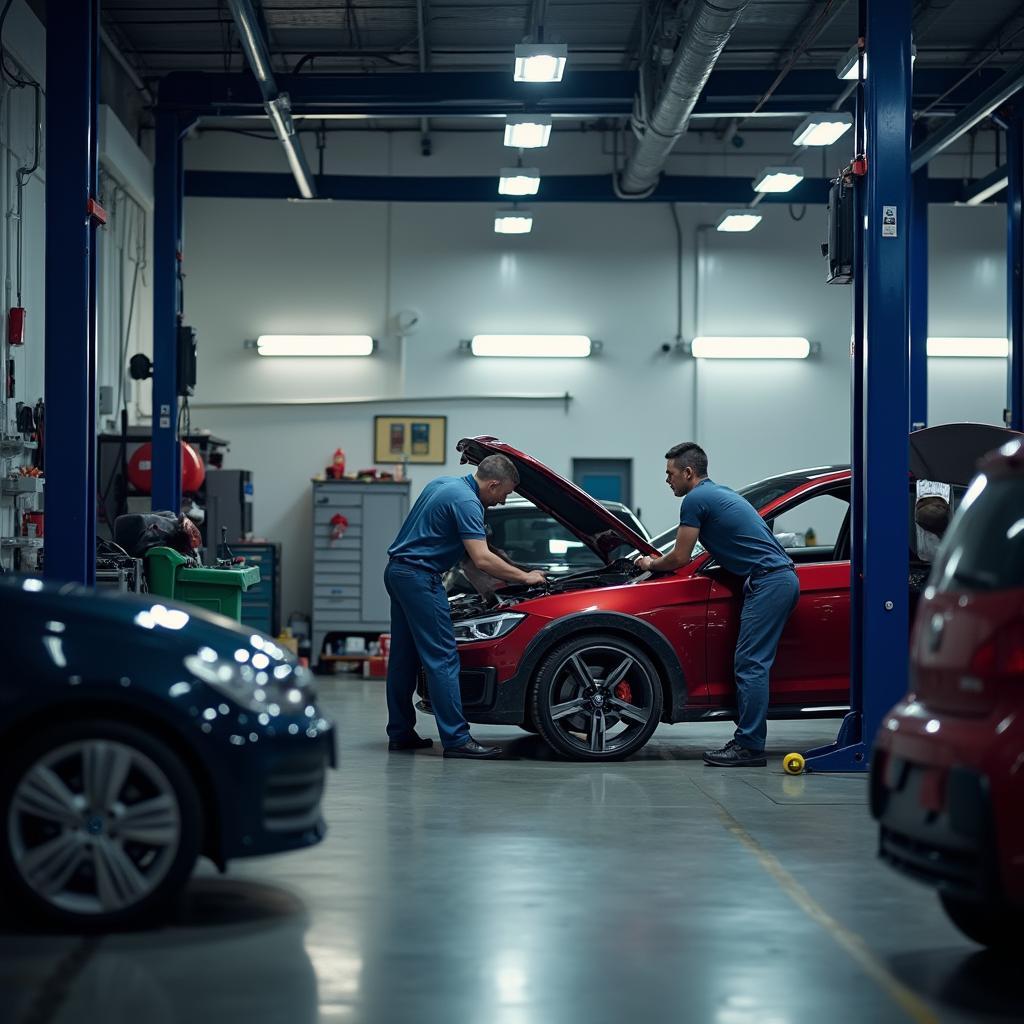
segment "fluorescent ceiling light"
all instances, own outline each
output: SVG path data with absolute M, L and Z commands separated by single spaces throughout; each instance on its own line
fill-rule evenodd
M 970 206 L 976 206 L 981 204 L 1008 187 L 1008 176 L 997 177 L 988 184 L 972 194 L 965 201 L 965 205 Z
M 749 232 L 761 222 L 763 216 L 748 209 L 735 209 L 726 211 L 715 226 L 719 232 Z
M 592 350 L 590 337 L 575 335 L 477 335 L 471 339 L 470 350 L 474 356 L 505 357 L 555 358 L 581 358 L 589 356 Z
M 257 350 L 261 356 L 322 357 L 347 356 L 367 356 L 373 352 L 373 338 L 365 335 L 261 335 L 257 340 Z
M 1005 338 L 936 338 L 928 337 L 927 342 L 927 355 L 931 357 L 961 357 L 1006 358 L 1009 353 L 1009 341 Z
M 536 195 L 539 189 L 540 173 L 537 168 L 502 168 L 500 173 L 498 190 L 500 194 L 514 196 Z
M 567 47 L 564 43 L 559 45 L 545 44 L 517 44 L 514 51 L 515 59 L 514 80 L 521 82 L 558 82 L 562 79 L 567 57 Z
M 856 44 L 840 59 L 836 66 L 836 77 L 845 81 L 858 81 L 858 48 Z M 912 68 L 916 60 L 917 53 L 916 46 L 912 41 L 911 46 L 911 58 Z M 868 70 L 867 58 L 865 54 L 864 65 L 864 76 L 866 81 Z
M 533 218 L 532 214 L 524 211 L 513 209 L 499 210 L 495 213 L 494 225 L 494 232 L 501 234 L 523 234 L 528 233 L 532 230 Z
M 539 115 L 519 115 L 507 117 L 504 132 L 504 146 L 518 148 L 542 148 L 549 144 L 552 125 L 552 117 Z
M 800 337 L 776 337 L 703 336 L 694 338 L 691 344 L 692 357 L 704 359 L 806 359 L 809 355 L 812 348 L 808 339 Z
M 796 130 L 793 137 L 793 144 L 799 146 L 828 146 L 833 144 L 853 126 L 853 118 L 849 113 L 829 111 L 809 115 Z
M 804 173 L 802 168 L 794 166 L 784 167 L 765 167 L 753 181 L 753 188 L 756 192 L 769 193 L 785 193 L 790 191 L 804 179 Z

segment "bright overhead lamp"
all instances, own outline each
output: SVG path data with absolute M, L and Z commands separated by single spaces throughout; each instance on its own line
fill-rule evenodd
M 364 335 L 262 335 L 257 338 L 256 347 L 260 356 L 301 357 L 339 357 L 367 356 L 372 354 L 374 344 L 372 337 Z
M 592 343 L 590 337 L 578 335 L 477 335 L 472 338 L 469 349 L 474 356 L 490 357 L 535 358 L 582 358 L 590 356 L 592 352 Z
M 517 196 L 536 195 L 539 189 L 540 179 L 540 171 L 536 168 L 502 168 L 500 172 L 498 192 L 503 195 Z
M 967 197 L 964 201 L 966 206 L 977 206 L 983 203 L 1008 187 L 1008 174 L 1004 171 L 998 171 L 971 185 Z
M 567 57 L 567 46 L 563 44 L 517 44 L 514 51 L 515 61 L 514 80 L 520 82 L 548 83 L 561 81 L 563 75 Z
M 794 166 L 787 166 L 783 167 L 765 167 L 752 182 L 754 191 L 761 193 L 785 193 L 790 191 L 804 179 L 804 172 L 802 168 Z
M 703 359 L 805 359 L 811 354 L 811 344 L 806 338 L 798 337 L 713 336 L 701 336 L 693 339 L 690 348 L 692 357 Z
M 718 232 L 748 232 L 754 229 L 762 220 L 762 215 L 754 212 L 750 209 L 734 209 L 725 211 L 715 227 Z
M 836 75 L 840 80 L 849 81 L 858 81 L 858 67 L 859 49 L 855 43 L 844 55 L 836 65 Z M 912 41 L 911 46 L 911 58 L 912 68 L 916 60 L 917 53 L 916 46 Z M 866 54 L 864 60 L 864 76 L 866 81 L 868 70 Z
M 518 209 L 511 209 L 499 210 L 495 213 L 494 228 L 495 233 L 504 234 L 526 234 L 532 230 L 533 218 L 532 214 Z
M 828 146 L 833 144 L 853 126 L 853 119 L 850 113 L 829 111 L 809 115 L 796 130 L 793 137 L 793 144 L 799 146 Z
M 931 357 L 1006 358 L 1009 353 L 1009 341 L 1005 338 L 937 338 L 928 337 L 927 342 L 927 355 Z
M 516 115 L 507 117 L 504 132 L 504 145 L 508 147 L 526 149 L 546 147 L 549 143 L 552 126 L 552 120 L 551 116 L 535 115 Z

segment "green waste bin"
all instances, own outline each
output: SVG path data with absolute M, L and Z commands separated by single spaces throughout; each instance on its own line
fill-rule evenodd
M 188 567 L 188 559 L 172 548 L 159 545 L 146 552 L 148 584 L 151 593 L 188 603 L 220 614 L 240 622 L 242 610 L 242 593 L 260 582 L 260 570 L 257 565 L 238 568 Z

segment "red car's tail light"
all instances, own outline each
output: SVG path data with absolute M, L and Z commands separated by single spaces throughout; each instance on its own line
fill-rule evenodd
M 970 664 L 970 671 L 979 676 L 1024 676 L 1024 620 L 1018 620 L 1006 624 L 999 628 L 975 651 Z

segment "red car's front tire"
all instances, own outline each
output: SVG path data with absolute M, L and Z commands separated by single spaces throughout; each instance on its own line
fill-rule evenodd
M 662 714 L 663 692 L 659 675 L 649 656 L 633 642 L 614 634 L 595 634 L 577 637 L 554 648 L 541 662 L 530 693 L 530 716 L 544 740 L 557 752 L 572 759 L 586 761 L 624 760 L 642 748 L 656 729 Z
M 1018 948 L 1020 943 L 1021 928 L 1024 923 L 1024 914 L 1019 909 L 969 901 L 944 894 L 940 898 L 944 909 L 952 922 L 964 935 L 979 944 L 996 950 Z

